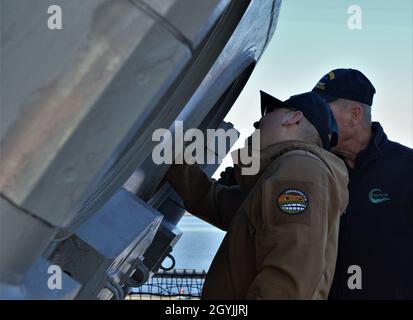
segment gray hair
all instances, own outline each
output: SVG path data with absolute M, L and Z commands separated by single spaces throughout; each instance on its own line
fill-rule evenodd
M 356 104 L 360 106 L 363 112 L 363 120 L 364 124 L 370 127 L 372 123 L 372 119 L 371 106 L 367 104 L 352 100 L 343 98 L 339 98 L 341 99 L 335 100 L 336 103 L 340 105 L 340 107 L 347 108 L 354 104 Z

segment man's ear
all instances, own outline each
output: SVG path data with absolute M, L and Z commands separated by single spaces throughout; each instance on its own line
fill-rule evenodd
M 349 117 L 350 115 L 350 125 L 352 126 L 356 125 L 362 121 L 363 117 L 363 109 L 361 105 L 357 103 L 352 103 L 350 106 L 349 111 L 350 109 Z
M 282 126 L 288 127 L 289 126 L 293 125 L 297 125 L 303 118 L 304 117 L 302 112 L 300 111 L 293 111 L 285 114 L 283 119 Z

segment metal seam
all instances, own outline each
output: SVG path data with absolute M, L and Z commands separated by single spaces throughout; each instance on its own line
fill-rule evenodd
M 191 52 L 192 56 L 194 52 L 194 49 L 190 40 L 179 30 L 164 17 L 157 12 L 150 6 L 141 0 L 129 0 L 135 7 L 145 13 L 152 18 L 162 26 L 168 31 L 179 41 L 187 47 L 188 47 Z
M 11 206 L 13 207 L 20 212 L 29 216 L 42 223 L 48 227 L 53 229 L 56 228 L 60 228 L 55 226 L 49 222 L 48 221 L 24 208 L 23 208 L 18 205 L 12 200 L 4 194 L 2 193 L 0 193 L 0 198 L 2 199 Z

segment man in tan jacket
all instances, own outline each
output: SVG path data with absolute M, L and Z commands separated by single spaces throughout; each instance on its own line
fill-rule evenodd
M 258 124 L 261 144 L 260 149 L 260 170 L 258 174 L 249 176 L 241 175 L 240 187 L 227 187 L 210 180 L 197 165 L 172 165 L 167 174 L 168 181 L 183 199 L 187 210 L 191 213 L 227 232 L 207 274 L 203 290 L 203 299 L 326 299 L 331 285 L 336 262 L 339 219 L 348 204 L 347 169 L 341 160 L 327 151 L 337 142 L 337 125 L 328 105 L 313 92 L 294 96 L 283 102 L 261 91 L 262 117 Z

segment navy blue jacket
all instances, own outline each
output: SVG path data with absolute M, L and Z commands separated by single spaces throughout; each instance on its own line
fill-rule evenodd
M 340 222 L 338 255 L 335 275 L 329 297 L 331 299 L 413 299 L 413 150 L 394 142 L 388 140 L 380 124 L 375 121 L 372 126 L 373 136 L 367 148 L 358 155 L 354 169 L 349 169 L 350 179 L 349 189 L 350 195 L 348 207 Z M 361 282 L 357 282 L 353 276 L 361 273 Z M 361 289 L 355 288 L 354 283 L 361 284 Z M 350 266 L 360 267 L 359 271 Z

